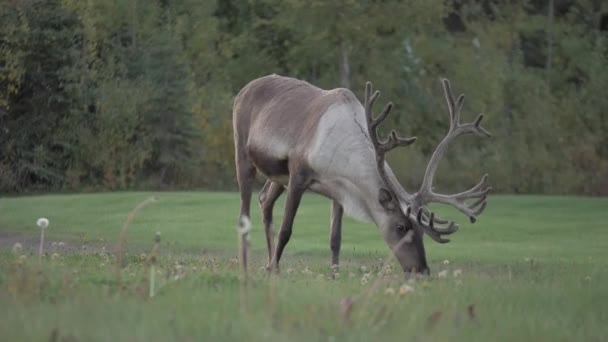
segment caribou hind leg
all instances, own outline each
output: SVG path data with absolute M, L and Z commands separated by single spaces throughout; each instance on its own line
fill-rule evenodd
M 237 147 L 236 155 L 237 177 L 240 193 L 241 202 L 240 206 L 239 225 L 247 225 L 250 221 L 250 207 L 252 191 L 252 187 L 255 180 L 256 170 L 249 158 L 244 148 L 240 147 Z
M 263 222 L 264 226 L 268 252 L 268 268 L 272 260 L 274 249 L 273 212 L 273 208 L 276 201 L 284 191 L 284 188 L 281 184 L 267 180 L 259 195 L 259 201 L 262 213 Z

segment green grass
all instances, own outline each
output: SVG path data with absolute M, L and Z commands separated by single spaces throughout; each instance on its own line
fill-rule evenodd
M 238 195 L 234 193 L 119 193 L 1 198 L 0 206 L 0 341 L 36 340 L 77 341 L 201 341 L 232 340 L 243 341 L 359 341 L 382 340 L 445 341 L 461 340 L 492 341 L 592 341 L 607 340 L 608 271 L 608 199 L 594 198 L 526 196 L 491 196 L 488 208 L 476 225 L 466 224 L 444 246 L 425 239 L 433 276 L 408 283 L 415 291 L 404 296 L 385 294 L 387 288 L 397 289 L 406 282 L 392 263 L 393 274 L 381 277 L 378 288 L 371 289 L 388 251 L 374 226 L 346 219 L 343 230 L 342 264 L 337 279 L 331 277 L 328 233 L 330 201 L 307 194 L 297 216 L 293 235 L 282 260 L 282 274 L 272 281 L 261 268 L 266 262 L 264 238 L 257 205 L 252 208 L 254 228 L 250 237 L 253 253 L 251 281 L 247 290 L 240 287 L 238 267 L 232 259 L 236 256 Z M 122 267 L 123 289 L 118 290 L 113 265 L 112 250 L 128 213 L 142 200 L 156 194 L 161 199 L 143 209 L 129 228 L 126 260 Z M 153 299 L 146 298 L 148 268 L 139 255 L 151 248 L 155 231 L 162 231 L 158 279 L 160 289 Z M 36 251 L 39 231 L 34 222 L 41 215 L 50 219 L 45 256 L 40 266 Z M 341 301 L 349 296 L 355 299 L 349 319 L 345 321 L 340 315 Z M 465 216 L 438 206 L 439 213 L 465 223 Z M 26 246 L 24 252 L 13 254 L 10 249 L 16 241 Z M 275 222 L 280 222 L 282 202 L 275 209 Z M 362 285 L 363 274 L 370 272 L 371 280 Z M 60 241 L 66 243 L 67 249 L 50 246 Z M 475 315 L 472 319 L 466 309 L 473 304 Z M 437 276 L 442 270 L 449 270 L 447 278 Z M 463 270 L 459 277 L 452 276 L 455 269 Z

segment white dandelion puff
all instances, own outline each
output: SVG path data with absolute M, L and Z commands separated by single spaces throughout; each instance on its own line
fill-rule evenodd
M 444 270 L 437 273 L 438 278 L 446 278 L 448 274 L 448 271 L 446 270 Z
M 17 242 L 12 246 L 12 252 L 15 254 L 20 254 L 23 249 L 23 247 L 21 243 Z
M 42 229 L 46 229 L 49 225 L 50 222 L 49 221 L 47 218 L 42 217 L 38 219 L 36 223 L 38 227 Z

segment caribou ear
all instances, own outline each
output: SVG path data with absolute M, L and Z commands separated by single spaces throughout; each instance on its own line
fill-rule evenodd
M 396 209 L 397 207 L 394 199 L 390 192 L 386 189 L 382 188 L 379 191 L 378 197 L 378 201 L 381 206 L 386 210 L 388 211 L 392 211 Z

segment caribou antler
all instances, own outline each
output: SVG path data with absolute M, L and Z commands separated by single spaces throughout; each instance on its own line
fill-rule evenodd
M 488 137 L 492 135 L 480 125 L 484 114 L 479 115 L 472 123 L 460 124 L 460 113 L 464 100 L 463 93 L 455 100 L 448 80 L 443 78 L 442 83 L 450 116 L 450 127 L 448 133 L 436 148 L 428 164 L 420 190 L 412 196 L 412 204 L 417 211 L 416 220 L 425 230 L 430 237 L 439 242 L 444 243 L 450 241 L 440 236 L 450 234 L 458 230 L 458 225 L 453 222 L 437 218 L 427 207 L 429 203 L 434 202 L 452 205 L 469 217 L 473 224 L 486 207 L 486 198 L 492 187 L 487 187 L 488 174 L 484 175 L 481 181 L 471 189 L 454 195 L 437 194 L 432 191 L 433 178 L 439 163 L 447 150 L 449 144 L 452 140 L 461 135 L 473 133 L 482 136 Z M 465 203 L 470 199 L 476 199 L 472 204 Z M 449 225 L 439 228 L 436 223 Z
M 372 83 L 367 81 L 365 89 L 364 108 L 367 121 L 368 132 L 376 153 L 377 166 L 381 177 L 389 190 L 396 200 L 398 198 L 396 193 L 392 186 L 387 174 L 384 166 L 385 162 L 385 153 L 399 146 L 406 146 L 411 144 L 416 141 L 417 137 L 407 138 L 399 137 L 393 129 L 386 141 L 380 141 L 378 137 L 377 130 L 378 126 L 384 121 L 390 112 L 393 106 L 392 102 L 387 103 L 382 112 L 375 118 L 373 117 L 372 108 L 374 103 L 380 95 L 380 91 L 376 91 L 372 94 Z

